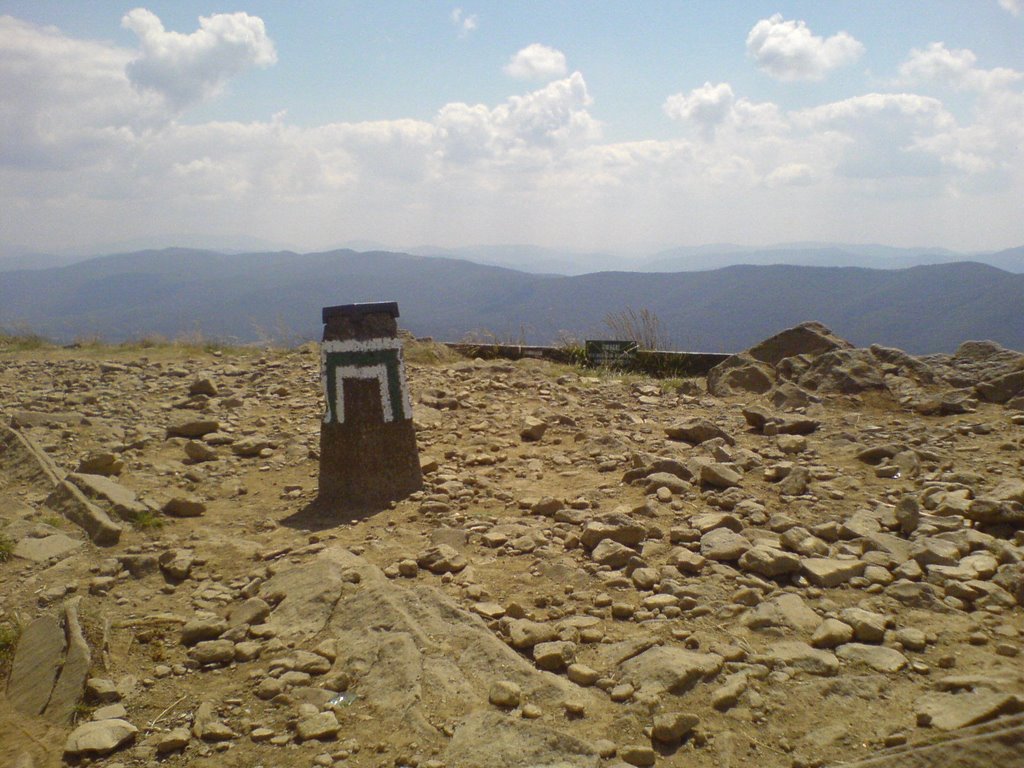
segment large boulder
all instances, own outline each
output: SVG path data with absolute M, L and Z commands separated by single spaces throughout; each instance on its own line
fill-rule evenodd
M 855 394 L 868 390 L 879 390 L 885 388 L 885 379 L 877 358 L 867 349 L 837 349 L 818 356 L 801 376 L 798 382 L 800 386 L 820 393 Z
M 852 349 L 851 344 L 835 335 L 827 327 L 817 322 L 806 322 L 777 334 L 736 355 L 730 357 L 708 372 L 708 391 L 715 396 L 725 397 L 741 394 L 764 394 L 771 390 L 777 379 L 776 368 L 782 361 L 791 358 L 802 357 L 809 361 L 815 357 L 836 350 Z
M 743 393 L 764 394 L 772 388 L 774 381 L 774 372 L 770 366 L 756 360 L 746 353 L 741 353 L 730 357 L 710 370 L 707 379 L 707 386 L 710 394 L 720 397 L 727 397 Z
M 756 360 L 775 367 L 781 360 L 798 355 L 806 355 L 817 356 L 836 349 L 850 349 L 853 345 L 832 333 L 830 329 L 818 322 L 809 321 L 783 331 L 761 342 L 747 350 L 746 354 Z

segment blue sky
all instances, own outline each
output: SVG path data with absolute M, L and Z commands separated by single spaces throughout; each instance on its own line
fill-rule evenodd
M 46 250 L 184 234 L 253 237 L 302 251 L 373 239 L 393 247 L 518 242 L 577 249 L 638 250 L 718 241 L 757 245 L 804 239 L 984 250 L 1024 244 L 1024 2 L 1017 0 L 846 2 L 466 2 L 244 2 L 227 8 L 202 2 L 31 2 L 0 2 L 0 225 L 3 241 Z

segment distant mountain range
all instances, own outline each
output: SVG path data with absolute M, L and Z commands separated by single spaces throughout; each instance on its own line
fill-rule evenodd
M 456 248 L 427 245 L 397 248 L 370 241 L 351 241 L 330 249 L 369 252 L 387 251 L 464 260 L 536 274 L 573 276 L 603 271 L 676 272 L 713 270 L 729 266 L 782 264 L 825 267 L 863 267 L 879 269 L 898 269 L 931 264 L 975 261 L 1016 273 L 1024 273 L 1024 246 L 995 252 L 958 252 L 941 248 L 900 248 L 882 245 L 797 242 L 756 248 L 726 243 L 676 247 L 644 255 L 593 251 L 579 251 L 518 244 L 465 246 Z M 280 246 L 252 237 L 234 237 L 203 235 L 183 235 L 167 238 L 141 238 L 122 242 L 91 253 L 122 253 L 163 248 L 153 244 L 172 242 L 179 248 L 214 251 L 225 254 L 282 251 Z M 51 253 L 0 243 L 0 272 L 18 269 L 35 269 L 63 266 L 93 258 L 78 251 Z
M 1012 348 L 1024 350 L 1024 276 L 979 263 L 961 262 L 888 270 L 842 267 L 743 265 L 696 272 L 604 272 L 573 276 L 541 275 L 454 259 L 385 252 L 257 253 L 234 255 L 178 248 L 101 257 L 60 267 L 0 272 L 0 328 L 26 327 L 61 341 L 94 336 L 116 341 L 156 334 L 173 337 L 198 331 L 208 337 L 246 342 L 267 338 L 292 341 L 319 337 L 321 306 L 363 301 L 398 300 L 402 326 L 418 335 L 457 341 L 469 334 L 528 343 L 549 343 L 564 331 L 582 338 L 606 338 L 610 333 L 603 319 L 611 312 L 646 308 L 658 316 L 675 349 L 733 352 L 804 320 L 820 320 L 857 345 L 880 343 L 919 353 L 950 351 L 966 339 L 992 339 Z

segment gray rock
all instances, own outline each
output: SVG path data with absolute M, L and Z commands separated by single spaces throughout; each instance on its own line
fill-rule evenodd
M 761 603 L 755 607 L 744 616 L 743 622 L 747 627 L 757 630 L 778 627 L 784 627 L 802 631 L 812 631 L 822 622 L 817 613 L 808 606 L 798 594 L 785 593 Z
M 652 728 L 652 739 L 667 744 L 678 742 L 690 734 L 700 721 L 696 714 L 678 713 L 666 713 L 655 715 Z
M 711 679 L 721 671 L 723 664 L 723 658 L 717 654 L 703 653 L 668 646 L 655 646 L 623 662 L 620 666 L 622 678 L 647 693 L 657 696 L 664 693 L 681 694 L 689 690 L 705 678 Z
M 807 492 L 811 478 L 810 472 L 804 467 L 800 466 L 795 466 L 788 475 L 779 482 L 778 489 L 780 494 L 790 496 L 801 496 Z
M 166 433 L 168 437 L 200 438 L 209 433 L 217 432 L 220 427 L 219 422 L 212 420 L 189 420 L 167 427 Z
M 261 624 L 271 614 L 271 606 L 261 598 L 252 597 L 232 609 L 229 615 L 229 626 L 233 627 L 247 625 Z
M 702 483 L 716 488 L 725 489 L 731 488 L 739 486 L 742 479 L 742 475 L 734 469 L 722 463 L 711 463 L 702 465 L 700 472 L 700 478 Z
M 44 502 L 45 506 L 59 513 L 85 530 L 92 542 L 100 546 L 111 546 L 118 542 L 123 528 L 109 518 L 106 512 L 89 500 L 78 487 L 65 479 L 58 483 Z
M 629 547 L 638 546 L 646 537 L 646 528 L 625 515 L 612 513 L 586 524 L 580 536 L 581 543 L 590 550 L 603 540 L 610 540 Z
M 885 636 L 886 629 L 889 624 L 889 620 L 886 616 L 855 607 L 845 609 L 840 612 L 840 620 L 853 628 L 855 639 L 861 643 L 881 643 Z
M 542 439 L 548 428 L 548 424 L 544 421 L 535 417 L 529 416 L 524 420 L 519 433 L 520 438 L 525 442 L 535 442 Z
M 889 673 L 896 672 L 907 666 L 908 661 L 904 655 L 894 649 L 881 646 L 870 645 L 859 643 L 848 643 L 839 647 L 836 651 L 838 658 L 851 663 L 867 666 L 876 671 Z
M 154 744 L 157 754 L 164 755 L 183 750 L 186 748 L 191 738 L 191 734 L 188 728 L 178 727 L 158 737 Z
M 951 731 L 988 721 L 1002 715 L 1013 714 L 1024 711 L 1024 696 L 1016 694 L 983 690 L 955 694 L 940 692 L 926 694 L 915 702 L 915 709 L 918 725 L 931 727 L 941 731 Z
M 226 639 L 201 641 L 191 649 L 190 654 L 195 661 L 202 666 L 217 664 L 222 665 L 231 663 L 235 657 L 234 643 Z
M 739 560 L 739 564 L 742 569 L 770 578 L 774 578 L 799 571 L 801 562 L 797 555 L 767 546 L 756 545 L 742 554 Z
M 167 577 L 175 581 L 181 581 L 189 578 L 194 561 L 194 556 L 189 550 L 169 550 L 162 553 L 158 558 L 158 563 L 161 570 Z
M 140 515 L 149 511 L 148 507 L 138 499 L 134 492 L 112 479 L 94 474 L 72 473 L 67 476 L 67 480 L 81 490 L 83 494 L 103 508 L 108 510 L 121 519 L 131 521 L 136 520 Z
M 489 693 L 489 702 L 495 706 L 510 709 L 519 706 L 522 696 L 522 692 L 520 686 L 513 682 L 505 680 L 493 682 L 490 688 Z
M 708 559 L 730 562 L 738 560 L 753 545 L 744 537 L 726 528 L 717 528 L 701 536 L 700 544 L 701 555 Z
M 183 645 L 194 645 L 198 642 L 217 639 L 228 629 L 228 623 L 220 616 L 196 617 L 182 626 L 180 637 Z
M 683 573 L 687 573 L 692 574 L 701 572 L 706 562 L 706 558 L 699 554 L 682 547 L 677 547 L 672 550 L 669 556 L 669 563 Z
M 647 494 L 655 493 L 660 488 L 666 488 L 673 493 L 678 494 L 684 494 L 689 491 L 692 487 L 691 483 L 686 480 L 682 479 L 674 473 L 664 472 L 653 472 L 643 479 L 644 487 Z M 690 474 L 688 469 L 686 474 Z
M 105 476 L 120 475 L 124 468 L 124 462 L 115 454 L 107 452 L 96 452 L 90 454 L 81 460 L 78 465 L 77 472 L 95 475 Z
M 54 722 L 65 724 L 70 723 L 76 707 L 82 699 L 91 661 L 91 653 L 82 631 L 78 616 L 78 608 L 82 597 L 73 597 L 64 603 L 65 629 L 67 644 L 67 650 L 62 668 L 54 686 L 43 715 Z
M 440 544 L 424 551 L 417 556 L 417 562 L 418 566 L 436 574 L 455 573 L 464 569 L 468 564 L 467 560 L 452 546 L 445 544 Z
M 312 740 L 330 740 L 336 738 L 340 725 L 333 711 L 326 711 L 299 720 L 296 727 L 298 738 L 303 741 Z
M 553 641 L 538 644 L 533 647 L 534 660 L 538 668 L 550 671 L 561 671 L 574 661 L 576 653 L 576 644 L 568 641 Z
M 618 756 L 627 764 L 641 768 L 645 768 L 655 765 L 657 755 L 651 745 L 641 744 L 635 745 L 625 745 L 618 750 Z
M 476 768 L 480 766 L 491 768 L 515 768 L 519 766 L 557 766 L 561 768 L 598 768 L 601 760 L 592 745 L 566 732 L 549 727 L 539 721 L 507 716 L 504 712 L 479 710 L 465 717 L 457 726 L 442 758 L 447 768 Z
M 801 561 L 801 573 L 812 585 L 828 588 L 837 587 L 848 582 L 853 577 L 862 575 L 866 566 L 865 562 L 858 560 L 845 560 L 829 558 L 806 558 Z
M 219 455 L 215 449 L 203 442 L 192 440 L 185 444 L 184 449 L 187 458 L 193 462 L 198 463 L 218 460 Z
M 61 533 L 55 533 L 38 538 L 31 536 L 26 536 L 17 541 L 12 553 L 15 557 L 38 563 L 46 562 L 52 559 L 62 558 L 82 546 L 84 542 Z
M 107 755 L 124 745 L 133 742 L 138 729 L 130 723 L 121 719 L 106 720 L 86 722 L 79 726 L 68 736 L 64 749 L 65 755 L 74 757 Z
M 818 676 L 835 676 L 839 670 L 839 661 L 833 653 L 820 649 L 816 649 L 801 641 L 785 641 L 773 644 L 768 653 L 768 658 L 773 664 L 784 666 L 796 671 Z
M 851 626 L 839 620 L 832 618 L 827 618 L 815 630 L 811 639 L 811 644 L 816 648 L 832 649 L 852 641 L 854 637 L 854 631 Z
M 166 501 L 161 510 L 166 514 L 173 517 L 183 518 L 198 517 L 206 513 L 206 504 L 200 499 L 190 496 L 176 496 Z
M 512 621 L 509 626 L 509 635 L 512 647 L 520 650 L 533 648 L 537 644 L 556 640 L 558 635 L 557 629 L 554 625 L 536 622 L 526 619 L 518 619 Z
M 590 554 L 592 560 L 600 565 L 604 565 L 614 568 L 620 568 L 626 565 L 631 559 L 637 555 L 636 551 L 617 542 L 608 539 L 604 539 L 595 547 Z
M 7 696 L 14 709 L 27 716 L 40 715 L 46 706 L 61 668 L 65 646 L 65 634 L 57 620 L 51 616 L 42 616 L 29 623 L 21 633 L 12 663 L 10 676 L 7 687 Z
M 665 428 L 666 435 L 671 439 L 684 441 L 693 444 L 699 444 L 715 438 L 720 438 L 730 445 L 736 444 L 734 438 L 712 422 L 704 418 L 695 417 L 682 420 Z
M 710 370 L 707 377 L 707 388 L 709 393 L 718 397 L 727 397 L 740 394 L 763 394 L 769 391 L 774 383 L 774 372 L 770 366 L 753 358 L 748 354 L 742 353 L 730 357 Z

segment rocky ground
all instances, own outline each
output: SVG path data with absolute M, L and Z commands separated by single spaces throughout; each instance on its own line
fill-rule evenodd
M 426 486 L 421 493 L 366 518 L 345 521 L 316 508 L 321 383 L 316 344 L 289 351 L 80 348 L 0 352 L 0 692 L 0 765 L 335 766 L 817 766 L 847 763 L 973 727 L 997 728 L 1024 708 L 1024 356 L 985 343 L 965 344 L 956 355 L 918 359 L 885 348 L 855 349 L 813 324 L 781 335 L 725 363 L 706 380 L 662 381 L 527 361 L 459 360 L 432 344 L 410 344 L 407 362 Z

